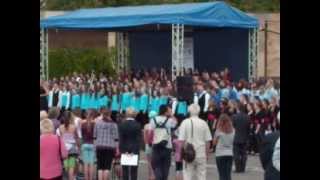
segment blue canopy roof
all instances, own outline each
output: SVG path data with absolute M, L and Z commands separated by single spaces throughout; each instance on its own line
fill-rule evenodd
M 40 21 L 40 27 L 43 28 L 70 29 L 101 29 L 124 28 L 136 26 L 140 26 L 154 24 L 181 24 L 193 26 L 218 27 L 249 28 L 256 28 L 259 24 L 258 19 L 250 16 L 239 10 L 230 6 L 223 2 L 210 2 L 208 3 L 197 3 L 154 5 L 138 6 L 114 7 L 91 9 L 81 9 L 63 15 L 46 18 Z

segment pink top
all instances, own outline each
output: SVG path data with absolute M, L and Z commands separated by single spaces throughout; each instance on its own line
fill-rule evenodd
M 44 134 L 40 136 L 40 178 L 47 179 L 49 179 L 63 175 L 62 174 L 62 167 L 59 149 L 58 139 L 58 135 L 48 134 Z M 62 158 L 66 158 L 68 155 L 68 153 L 65 147 L 63 140 L 62 139 L 60 140 L 61 144 L 62 145 L 60 145 Z
M 182 152 L 182 141 L 177 140 L 179 139 L 174 139 L 173 142 L 175 149 L 175 161 L 177 162 L 181 162 L 182 160 L 181 154 Z

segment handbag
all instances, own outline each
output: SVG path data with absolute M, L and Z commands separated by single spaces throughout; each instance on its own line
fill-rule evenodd
M 182 150 L 182 158 L 188 163 L 192 163 L 195 159 L 196 154 L 195 149 L 193 145 L 193 144 L 186 142 Z M 191 137 L 193 140 L 193 126 L 192 119 L 190 119 L 191 123 Z

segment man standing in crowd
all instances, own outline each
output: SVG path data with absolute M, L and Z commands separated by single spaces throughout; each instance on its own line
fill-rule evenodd
M 269 134 L 265 136 L 263 140 L 261 145 L 260 158 L 262 166 L 265 171 L 265 172 L 264 176 L 265 180 L 280 180 L 280 134 L 279 130 Z M 278 114 L 278 121 L 280 125 L 280 111 Z
M 238 113 L 232 117 L 233 121 L 233 125 L 235 129 L 234 145 L 233 148 L 234 154 L 235 168 L 235 172 L 240 173 L 246 172 L 245 171 L 246 164 L 247 158 L 247 148 L 246 148 L 249 135 L 250 121 L 250 117 L 244 112 L 246 111 L 245 106 L 242 105 L 238 105 Z
M 272 158 L 272 165 L 274 169 L 275 173 L 273 175 L 270 179 L 275 180 L 280 180 L 280 136 L 276 143 L 274 150 L 274 152 Z
M 152 165 L 156 179 L 157 180 L 167 180 L 171 163 L 172 140 L 171 135 L 171 130 L 176 127 L 177 123 L 175 117 L 174 119 L 172 111 L 170 107 L 166 105 L 161 105 L 160 108 L 159 112 L 159 116 L 156 117 L 150 120 L 150 126 L 154 133 L 152 151 Z
M 195 93 L 194 100 L 194 104 L 198 104 L 200 107 L 200 112 L 199 116 L 200 118 L 205 120 L 207 119 L 206 114 L 209 105 L 210 97 L 209 93 L 205 91 L 204 87 L 202 82 L 200 80 L 196 86 L 196 88 L 197 92 Z
M 195 175 L 197 180 L 206 180 L 206 168 L 210 143 L 212 139 L 211 133 L 209 128 L 206 122 L 198 117 L 201 108 L 197 104 L 193 104 L 189 106 L 188 110 L 190 114 L 190 118 L 184 120 L 179 128 L 179 135 L 178 140 L 182 141 L 185 143 L 187 142 L 192 144 L 195 148 L 196 156 L 195 160 L 191 163 L 185 162 L 185 167 L 183 171 L 183 180 L 193 180 Z
M 119 135 L 120 141 L 119 146 L 121 154 L 127 153 L 132 154 L 139 155 L 140 146 L 141 140 L 141 127 L 139 123 L 134 119 L 136 115 L 136 114 L 132 108 L 127 108 L 126 113 L 126 121 L 120 124 L 119 129 Z M 132 180 L 137 180 L 138 174 L 138 166 L 123 166 L 123 180 L 127 180 L 131 179 Z

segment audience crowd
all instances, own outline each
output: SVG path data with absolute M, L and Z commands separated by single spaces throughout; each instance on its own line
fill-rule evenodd
M 72 180 L 83 175 L 83 179 L 90 180 L 97 178 L 101 180 L 109 179 L 110 176 L 125 179 L 138 180 L 138 166 L 121 166 L 120 157 L 124 154 L 135 154 L 140 158 L 142 148 L 148 163 L 148 179 L 167 180 L 173 154 L 176 167 L 176 180 L 196 179 L 201 180 L 206 180 L 206 166 L 209 154 L 214 152 L 220 180 L 231 180 L 231 170 L 234 161 L 236 173 L 245 173 L 247 155 L 259 154 L 262 166 L 265 171 L 265 179 L 280 179 L 280 117 L 280 84 L 276 84 L 273 79 L 263 79 L 250 82 L 243 79 L 236 82 L 232 80 L 231 74 L 227 68 L 219 73 L 200 72 L 188 70 L 184 75 L 192 78 L 194 95 L 188 99 L 180 99 L 178 95 L 176 81 L 172 81 L 169 73 L 162 69 L 142 70 L 132 71 L 113 77 L 102 74 L 82 74 L 74 73 L 69 76 L 51 79 L 47 81 L 40 80 L 40 179 L 62 179 L 63 175 Z M 190 148 L 196 156 L 189 162 Z

